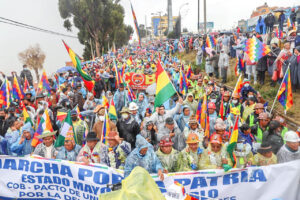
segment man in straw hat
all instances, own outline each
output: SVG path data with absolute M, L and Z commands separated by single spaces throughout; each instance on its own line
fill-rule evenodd
M 96 133 L 98 138 L 100 139 L 103 132 L 104 121 L 105 117 L 105 107 L 103 105 L 99 105 L 95 108 L 94 112 L 96 115 L 96 121 L 93 127 L 93 131 Z M 117 131 L 117 128 L 114 122 L 113 122 L 109 119 L 108 118 L 109 127 L 111 131 Z
M 90 163 L 100 163 L 100 154 L 101 142 L 98 141 L 101 139 L 97 138 L 96 132 L 89 132 L 87 135 L 86 140 L 86 144 L 80 151 L 76 159 L 77 161 L 82 162 L 83 162 L 88 165 Z
M 50 159 L 52 159 L 56 158 L 57 152 L 57 151 L 54 146 L 54 140 L 55 142 L 54 136 L 56 133 L 56 131 L 52 132 L 47 130 L 48 131 L 45 131 L 40 135 L 36 138 L 44 140 L 43 141 L 42 143 L 38 144 L 33 153 L 33 154 Z
M 82 147 L 75 143 L 74 136 L 72 132 L 68 132 L 66 138 L 65 136 L 64 146 L 59 150 L 57 155 L 56 158 L 57 159 L 72 161 L 76 161 L 77 156 L 81 149 L 81 148 Z
M 184 171 L 199 170 L 199 163 L 201 155 L 203 151 L 204 150 L 199 147 L 199 141 L 200 143 L 199 137 L 194 133 L 190 133 L 188 136 L 186 141 L 187 147 L 180 152 L 177 164 L 177 171 Z
M 256 151 L 258 152 L 253 158 L 252 165 L 263 166 L 271 165 L 272 164 L 276 164 L 277 162 L 277 157 L 272 151 L 272 147 L 269 142 L 266 142 L 262 143 L 260 148 Z
M 127 157 L 131 151 L 131 147 L 129 143 L 125 141 L 123 141 L 123 139 L 119 137 L 118 132 L 114 131 L 110 131 L 105 139 L 106 139 L 108 144 L 103 147 L 102 147 L 100 156 L 101 158 L 101 163 L 102 163 L 110 167 L 112 167 L 118 169 L 124 169 L 125 161 Z
M 179 152 L 172 147 L 173 143 L 170 137 L 168 136 L 163 136 L 160 141 L 158 145 L 159 145 L 159 149 L 156 152 L 156 154 L 160 160 L 162 165 L 165 170 L 165 172 L 176 172 L 177 162 L 178 158 L 178 154 Z

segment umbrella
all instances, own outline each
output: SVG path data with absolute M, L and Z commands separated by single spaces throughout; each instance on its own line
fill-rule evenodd
M 56 72 L 59 73 L 63 73 L 69 71 L 77 72 L 75 71 L 77 70 L 73 67 L 71 66 L 67 66 L 63 67 L 57 70 Z
M 151 84 L 151 85 L 147 87 L 145 91 L 150 95 L 154 95 L 156 92 L 156 83 L 155 83 Z
M 285 9 L 281 8 L 277 9 L 272 12 L 285 12 Z
M 219 35 L 221 33 L 217 32 L 210 32 L 209 34 L 213 36 Z

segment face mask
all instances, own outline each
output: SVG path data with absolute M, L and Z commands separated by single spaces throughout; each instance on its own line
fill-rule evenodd
M 0 116 L 0 120 L 4 120 L 5 118 L 5 116 Z
M 100 121 L 104 121 L 105 117 L 103 116 L 98 116 L 98 117 Z
M 211 99 L 210 101 L 214 103 L 216 103 L 216 99 Z
M 124 114 L 123 114 L 120 116 L 124 119 L 127 119 L 128 118 L 128 114 L 126 113 Z
M 77 116 L 73 117 L 71 117 L 72 121 L 76 121 L 77 120 Z
M 242 144 L 244 143 L 237 143 L 237 148 L 238 150 L 242 150 L 244 145 Z
M 232 100 L 233 105 L 234 104 L 237 104 L 238 102 L 238 100 Z
M 249 84 L 248 83 L 243 86 L 248 87 L 249 87 Z

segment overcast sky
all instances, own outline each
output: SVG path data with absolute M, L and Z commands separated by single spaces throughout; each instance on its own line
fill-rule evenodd
M 48 73 L 54 72 L 59 68 L 64 66 L 66 61 L 70 60 L 68 55 L 60 39 L 64 39 L 75 52 L 81 55 L 83 51 L 83 47 L 77 39 L 68 38 L 49 34 L 25 29 L 1 23 L 0 24 L 0 71 L 8 73 L 14 70 L 19 72 L 22 68 L 22 65 L 18 59 L 18 53 L 24 50 L 30 46 L 39 43 L 42 49 L 46 54 L 46 58 L 44 66 Z M 58 6 L 58 0 L 0 0 L 0 17 L 3 17 L 35 26 L 70 35 L 76 35 L 76 29 L 73 28 L 73 32 L 67 32 L 63 26 L 63 21 L 59 15 Z M 269 6 L 291 6 L 300 5 L 299 0 L 207 0 L 207 21 L 214 21 L 216 29 L 230 28 L 236 26 L 238 19 L 248 19 L 255 8 L 262 5 L 267 2 Z M 167 4 L 167 0 L 131 0 L 136 13 L 137 19 L 139 24 L 145 24 L 145 17 L 147 20 L 147 26 L 151 26 L 151 14 L 160 11 L 166 14 Z M 183 17 L 182 22 L 182 27 L 186 27 L 190 31 L 196 31 L 197 27 L 197 0 L 173 0 L 173 16 L 178 15 L 179 7 L 183 4 L 188 2 L 188 5 L 182 7 L 181 12 Z M 125 23 L 133 26 L 133 22 L 129 0 L 120 0 L 125 9 Z M 203 10 L 203 0 L 200 0 L 200 9 Z M 200 16 L 200 21 L 203 21 L 203 11 Z

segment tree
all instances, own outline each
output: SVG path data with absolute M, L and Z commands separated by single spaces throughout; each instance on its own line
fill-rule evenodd
M 188 30 L 187 28 L 183 28 L 183 32 L 185 33 L 189 31 Z
M 81 44 L 85 45 L 84 56 L 90 56 L 91 52 L 91 46 L 96 52 L 96 56 L 100 57 L 103 50 L 107 50 L 108 44 L 112 44 L 112 42 L 118 43 L 119 47 L 125 44 L 129 41 L 129 37 L 124 33 L 128 32 L 127 27 L 124 23 L 124 8 L 119 4 L 120 0 L 59 0 L 59 9 L 61 17 L 65 20 L 64 25 L 65 28 L 70 31 L 73 25 L 79 29 L 78 37 Z M 120 33 L 119 32 L 123 33 L 121 41 L 118 37 Z M 92 40 L 92 44 L 90 44 L 89 40 Z M 71 24 L 71 18 L 74 21 Z
M 37 80 L 39 80 L 39 69 L 41 69 L 43 68 L 43 64 L 45 60 L 46 56 L 39 46 L 39 44 L 34 45 L 36 46 L 30 46 L 29 48 L 18 54 L 19 58 L 19 59 L 22 63 L 27 65 L 29 68 L 34 70 L 36 75 Z

